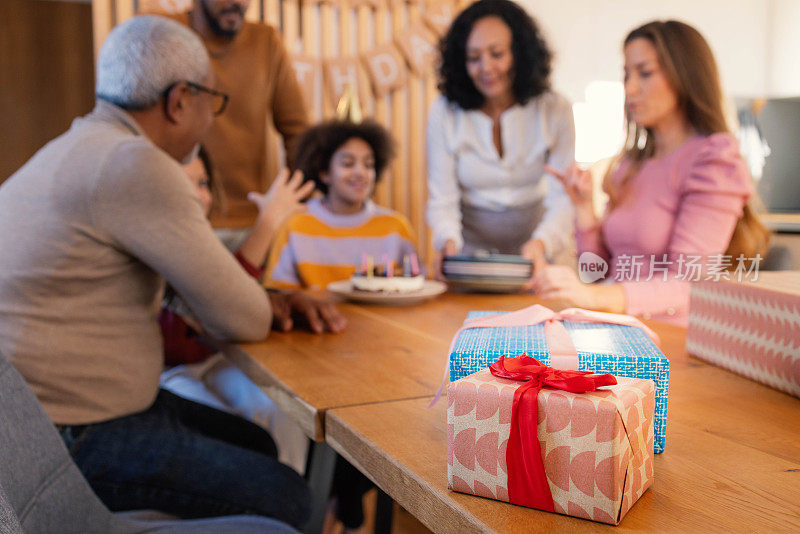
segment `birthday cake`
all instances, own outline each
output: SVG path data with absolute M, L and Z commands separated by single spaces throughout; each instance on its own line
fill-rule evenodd
M 369 276 L 358 274 L 351 276 L 351 282 L 354 289 L 362 291 L 396 293 L 404 293 L 417 291 L 423 288 L 424 284 L 424 277 L 420 275 L 414 276 Z
M 424 276 L 420 273 L 416 255 L 404 257 L 403 266 L 399 268 L 395 266 L 393 262 L 388 261 L 384 258 L 382 263 L 375 265 L 371 257 L 365 256 L 360 267 L 354 275 L 350 278 L 353 289 L 361 291 L 393 293 L 408 293 L 421 290 L 424 286 L 425 280 Z

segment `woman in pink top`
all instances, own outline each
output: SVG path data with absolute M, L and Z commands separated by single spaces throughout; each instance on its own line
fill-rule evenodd
M 609 264 L 602 284 L 584 284 L 570 268 L 549 265 L 534 277 L 534 288 L 541 297 L 559 299 L 573 306 L 639 315 L 685 325 L 689 311 L 689 281 L 718 277 L 726 267 L 736 267 L 738 258 L 752 258 L 764 251 L 768 233 L 746 204 L 752 193 L 751 180 L 734 137 L 728 131 L 722 108 L 722 95 L 717 68 L 709 45 L 695 29 L 678 21 L 652 22 L 632 31 L 624 41 L 626 110 L 629 134 L 624 152 L 606 176 L 604 187 L 610 199 L 605 216 L 598 221 L 592 207 L 592 185 L 590 173 L 573 166 L 565 174 L 549 169 L 563 182 L 576 209 L 576 231 L 580 276 L 587 283 L 602 275 L 591 265 L 602 266 L 601 258 Z

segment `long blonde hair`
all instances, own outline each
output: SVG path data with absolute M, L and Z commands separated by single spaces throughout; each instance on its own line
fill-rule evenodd
M 708 43 L 696 29 L 678 20 L 650 22 L 631 31 L 625 39 L 623 48 L 636 39 L 646 39 L 655 47 L 661 67 L 670 85 L 677 94 L 678 104 L 684 112 L 687 119 L 697 133 L 708 136 L 717 133 L 730 133 L 723 109 L 723 97 L 717 65 Z M 630 179 L 647 159 L 654 155 L 655 143 L 652 131 L 637 124 L 628 117 L 625 147 L 617 161 L 626 160 L 631 163 L 619 183 L 613 183 L 611 177 L 618 165 L 612 165 L 605 177 L 604 188 L 609 194 L 610 209 L 618 204 L 626 192 L 626 186 Z M 737 222 L 726 253 L 735 260 L 740 255 L 749 258 L 765 254 L 769 238 L 769 231 L 760 220 L 753 205 L 759 202 L 755 195 L 744 207 L 742 216 Z

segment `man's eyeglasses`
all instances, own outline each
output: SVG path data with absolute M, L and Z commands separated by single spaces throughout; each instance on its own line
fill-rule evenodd
M 221 92 L 187 80 L 182 81 L 192 90 L 196 93 L 199 92 L 204 92 L 210 94 L 212 97 L 213 114 L 217 116 L 223 113 L 228 103 L 229 97 L 226 93 Z M 175 82 L 165 89 L 164 94 L 165 102 L 170 92 L 180 82 Z

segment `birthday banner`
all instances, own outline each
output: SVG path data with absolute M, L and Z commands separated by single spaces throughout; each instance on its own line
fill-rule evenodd
M 308 103 L 313 102 L 313 90 L 321 78 L 326 96 L 334 106 L 339 101 L 348 85 L 354 87 L 362 100 L 369 90 L 377 99 L 408 84 L 410 72 L 420 76 L 433 72 L 438 54 L 438 42 L 448 29 L 456 13 L 456 8 L 447 2 L 428 6 L 422 20 L 410 24 L 406 31 L 399 32 L 392 41 L 377 46 L 368 52 L 358 55 L 348 55 L 332 58 L 320 58 L 297 54 L 292 56 L 293 66 Z M 375 5 L 378 0 L 361 2 Z M 359 72 L 364 72 L 367 77 L 359 76 Z M 353 6 L 352 0 L 348 5 Z

